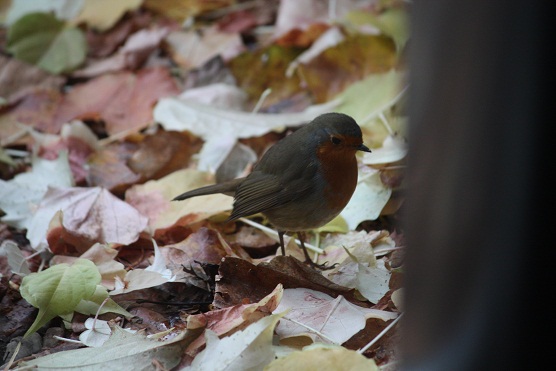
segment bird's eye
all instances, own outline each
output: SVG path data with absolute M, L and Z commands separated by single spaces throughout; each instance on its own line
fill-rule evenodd
M 337 137 L 333 136 L 331 138 L 332 143 L 336 145 L 340 144 L 341 143 L 341 139 Z

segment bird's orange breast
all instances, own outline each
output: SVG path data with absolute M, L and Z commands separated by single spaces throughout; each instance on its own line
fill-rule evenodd
M 317 155 L 320 161 L 321 167 L 321 173 L 325 184 L 323 197 L 329 208 L 340 211 L 347 205 L 356 187 L 358 174 L 357 160 L 355 156 L 356 150 L 352 147 L 347 147 L 337 148 L 333 143 L 325 143 L 319 149 Z

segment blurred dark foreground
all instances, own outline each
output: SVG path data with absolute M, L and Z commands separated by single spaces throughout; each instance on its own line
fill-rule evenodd
M 556 226 L 554 206 L 554 170 L 556 166 L 552 159 L 555 137 L 550 128 L 555 124 L 552 71 L 556 68 L 553 55 L 555 13 L 550 1 L 446 1 L 415 1 L 412 6 L 410 145 L 409 192 L 405 217 L 408 246 L 405 277 L 406 303 L 402 331 L 403 370 L 540 370 L 554 363 L 554 312 L 551 303 L 556 295 L 553 269 L 555 250 L 552 233 Z

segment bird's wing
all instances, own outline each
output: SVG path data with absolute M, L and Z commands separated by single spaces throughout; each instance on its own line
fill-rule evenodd
M 287 186 L 280 182 L 280 178 L 272 174 L 259 173 L 254 176 L 248 176 L 241 184 L 238 188 L 235 195 L 233 211 L 229 219 L 234 220 L 238 218 L 251 215 L 277 207 L 293 201 L 301 197 L 310 192 L 311 182 L 302 181 L 302 179 L 290 180 Z

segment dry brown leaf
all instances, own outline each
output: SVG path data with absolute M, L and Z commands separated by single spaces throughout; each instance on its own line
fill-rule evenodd
M 133 172 L 126 163 L 137 149 L 137 143 L 123 142 L 115 142 L 103 147 L 90 156 L 88 163 L 89 169 L 89 177 L 88 181 L 91 186 L 99 186 L 107 189 L 119 196 L 123 196 L 126 190 L 131 186 L 139 182 L 142 176 Z
M 59 133 L 63 123 L 55 121 L 55 116 L 59 105 L 62 100 L 62 95 L 59 91 L 51 89 L 37 89 L 31 93 L 24 95 L 13 108 L 5 108 L 0 114 L 0 125 L 2 129 L 0 132 L 0 139 L 3 141 L 8 141 L 10 137 L 17 133 L 21 133 L 21 129 L 19 123 L 25 124 L 38 130 L 45 133 L 55 134 Z
M 10 58 L 0 55 L 0 95 L 5 101 L 1 106 L 5 104 L 9 105 L 15 103 L 26 95 L 31 94 L 37 90 L 57 90 L 65 83 L 65 77 L 52 75 L 37 67 L 26 63 L 14 58 Z
M 341 43 L 327 49 L 308 63 L 299 65 L 298 72 L 314 96 L 317 103 L 326 102 L 341 92 L 352 83 L 360 80 L 371 73 L 381 73 L 389 71 L 397 62 L 397 55 L 394 41 L 390 38 L 383 36 L 357 34 L 349 37 Z
M 126 69 L 129 70 L 135 70 L 141 67 L 147 58 L 156 50 L 163 39 L 168 33 L 169 29 L 165 27 L 158 28 L 144 29 L 140 30 L 130 36 L 122 47 L 111 57 L 95 61 L 91 61 L 83 68 L 74 72 L 72 75 L 79 78 L 91 78 L 102 74 L 114 72 Z
M 186 167 L 190 162 L 192 156 L 200 150 L 202 143 L 200 139 L 187 132 L 167 131 L 158 131 L 157 133 L 142 137 L 137 149 L 126 163 L 133 172 L 142 176 L 142 182 L 154 179 L 159 179 L 173 172 Z
M 177 94 L 178 89 L 168 70 L 163 68 L 152 68 L 141 70 L 136 74 L 125 72 L 103 75 L 83 84 L 75 86 L 65 97 L 58 110 L 55 121 L 57 125 L 74 119 L 101 120 L 105 122 L 107 134 L 111 135 L 123 132 L 131 132 L 140 130 L 152 122 L 152 107 L 160 98 Z
M 221 263 L 222 258 L 232 256 L 240 257 L 247 260 L 250 260 L 249 256 L 240 248 L 237 247 L 231 248 L 217 231 L 202 227 L 197 231 L 189 235 L 185 240 L 175 244 L 167 245 L 161 250 L 166 259 L 168 266 L 174 273 L 183 272 L 183 267 L 190 267 L 198 263 L 207 263 L 217 265 Z
M 241 303 L 247 299 L 255 303 L 272 291 L 277 284 L 281 283 L 286 288 L 306 287 L 333 296 L 343 295 L 350 301 L 361 303 L 353 297 L 353 290 L 337 285 L 326 279 L 316 270 L 305 265 L 297 259 L 287 256 L 278 256 L 268 263 L 262 263 L 258 265 L 254 265 L 242 259 L 231 257 L 224 258 L 220 266 L 219 273 L 220 278 L 216 285 L 214 303 L 215 307 L 220 308 Z

